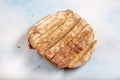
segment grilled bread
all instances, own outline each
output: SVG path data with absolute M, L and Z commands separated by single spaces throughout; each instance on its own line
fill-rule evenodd
M 94 40 L 94 34 L 93 29 L 92 29 L 90 24 L 89 24 L 82 18 L 77 14 L 70 10 L 67 10 L 63 11 L 59 11 L 49 15 L 43 18 L 34 25 L 28 30 L 28 43 L 30 48 L 34 49 L 47 60 L 52 64 L 57 67 L 60 68 L 74 68 L 78 67 L 82 65 L 90 59 L 94 50 L 94 47 L 96 43 L 96 40 Z

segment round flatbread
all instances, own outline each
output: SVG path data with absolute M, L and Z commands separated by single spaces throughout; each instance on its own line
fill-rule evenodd
M 90 24 L 89 24 L 82 18 L 77 14 L 70 10 L 67 10 L 63 11 L 59 11 L 52 14 L 50 14 L 47 16 L 46 16 L 39 21 L 28 30 L 28 39 L 29 47 L 36 50 L 36 51 L 52 64 L 57 67 L 60 68 L 74 68 L 78 67 L 82 65 L 89 60 L 94 50 L 94 47 L 96 43 L 96 40 L 94 40 L 94 34 L 93 29 L 92 29 Z

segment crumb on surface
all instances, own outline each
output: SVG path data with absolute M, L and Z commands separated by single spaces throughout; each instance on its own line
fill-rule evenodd
M 40 68 L 40 66 L 37 67 Z
M 21 46 L 17 46 L 17 48 L 21 48 Z
M 32 18 L 34 16 L 32 13 Z

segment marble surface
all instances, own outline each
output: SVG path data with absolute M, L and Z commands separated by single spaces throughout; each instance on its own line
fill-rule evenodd
M 104 80 L 108 79 L 115 80 L 120 80 L 120 0 L 0 0 L 0 79 L 6 79 L 10 80 L 14 79 L 26 79 L 53 80 Z M 93 27 L 95 31 L 95 38 L 98 40 L 95 51 L 91 59 L 88 63 L 83 66 L 79 68 L 70 70 L 62 69 L 58 69 L 54 67 L 45 60 L 33 50 L 30 50 L 27 45 L 27 41 L 26 34 L 27 30 L 40 19 L 46 15 L 53 12 L 60 10 L 66 10 L 64 9 L 69 9 L 73 10 L 88 21 Z

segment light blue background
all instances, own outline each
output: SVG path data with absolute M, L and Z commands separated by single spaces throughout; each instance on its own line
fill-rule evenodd
M 58 80 L 87 80 L 110 79 L 114 80 L 118 79 L 120 80 L 120 27 L 120 0 L 0 0 L 0 79 L 27 79 Z M 98 40 L 95 51 L 90 61 L 86 64 L 83 67 L 71 70 L 58 69 L 54 67 L 45 60 L 33 50 L 29 50 L 27 45 L 27 41 L 26 34 L 27 30 L 40 19 L 45 16 L 56 11 L 60 10 L 64 10 L 66 9 L 70 9 L 76 12 L 82 17 L 86 19 L 92 26 L 95 32 L 95 38 Z M 17 48 L 17 46 L 21 46 L 21 48 Z

